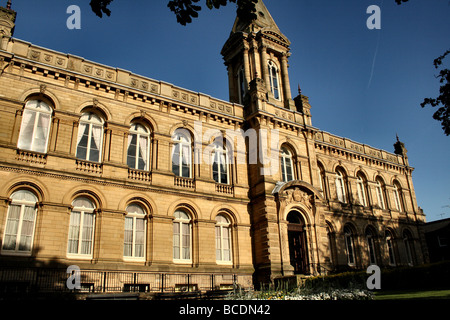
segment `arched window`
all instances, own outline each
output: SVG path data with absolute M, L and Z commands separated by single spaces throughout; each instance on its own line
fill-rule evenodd
M 143 260 L 145 256 L 146 228 L 146 213 L 142 206 L 138 204 L 130 204 L 126 210 L 127 214 L 125 218 L 124 237 L 124 258 L 129 259 Z
M 275 64 L 271 61 L 269 61 L 268 64 L 269 77 L 270 85 L 271 92 L 273 93 L 275 99 L 279 100 L 280 99 L 279 82 L 279 75 L 278 70 Z
M 385 210 L 387 206 L 386 207 L 384 192 L 384 184 L 383 180 L 380 179 L 382 178 L 377 178 L 376 183 L 376 190 L 378 205 L 379 205 L 381 209 Z
M 366 237 L 368 249 L 369 263 L 372 264 L 376 264 L 377 262 L 376 258 L 375 239 L 375 232 L 371 229 L 373 228 L 367 228 L 366 231 Z
M 243 104 L 244 102 L 245 96 L 247 92 L 247 82 L 245 76 L 244 66 L 241 66 L 241 67 L 238 72 L 238 82 L 239 96 L 239 100 L 240 104 Z
M 175 262 L 191 262 L 192 240 L 192 225 L 190 216 L 185 212 L 181 210 L 177 210 L 174 215 L 175 218 L 173 224 L 173 258 Z
M 336 170 L 336 179 L 335 177 L 336 191 L 337 197 L 340 202 L 345 203 L 347 202 L 346 192 L 345 181 L 343 173 L 342 174 L 341 170 Z
M 8 213 L 4 232 L 2 249 L 2 253 L 31 254 L 33 242 L 36 217 L 36 206 L 38 199 L 33 193 L 27 190 L 20 190 L 15 192 L 11 196 L 11 202 L 8 209 Z
M 404 243 L 406 256 L 407 264 L 411 266 L 413 265 L 413 245 L 412 241 L 413 241 L 411 232 L 408 230 L 404 230 L 403 235 L 403 241 Z
M 191 138 L 187 130 L 177 130 L 172 137 L 173 141 L 172 160 L 172 172 L 177 176 L 187 178 L 192 178 L 192 168 L 191 164 L 192 154 Z
M 396 264 L 394 250 L 393 239 L 394 239 L 392 234 L 390 231 L 386 231 L 385 235 L 386 245 L 388 253 L 389 261 L 389 265 L 393 266 Z
M 360 173 L 358 173 L 357 176 L 357 192 L 359 204 L 365 207 L 368 205 L 367 199 L 366 184 L 366 180 L 364 176 Z
M 77 197 L 72 204 L 73 208 L 70 215 L 69 235 L 68 242 L 68 256 L 71 256 L 87 258 L 92 258 L 93 245 L 95 225 L 95 212 L 94 214 L 95 207 L 94 203 L 87 197 Z
M 212 168 L 213 178 L 217 183 L 226 184 L 230 184 L 229 165 L 229 159 L 227 149 L 220 143 L 214 143 L 214 149 L 212 153 Z
M 96 162 L 101 162 L 101 154 L 103 139 L 103 127 L 104 123 L 103 119 L 94 113 L 90 112 L 87 112 L 81 115 L 78 131 L 77 144 L 77 149 L 76 156 L 78 159 Z
M 402 199 L 403 199 L 402 195 L 402 191 L 400 186 L 398 182 L 396 180 L 394 183 L 394 189 L 393 191 L 396 208 L 399 211 L 403 211 L 403 203 Z
M 326 199 L 328 196 L 326 180 L 325 175 L 325 170 L 322 165 L 323 164 L 318 163 L 318 170 L 319 184 L 321 189 L 321 193 L 324 198 Z
M 49 105 L 42 101 L 38 100 L 31 100 L 26 103 L 23 114 L 21 126 L 18 143 L 18 148 L 20 149 L 44 153 L 47 152 L 48 141 L 50 128 L 51 118 L 53 110 L 51 109 Z
M 348 265 L 353 266 L 354 266 L 356 262 L 355 259 L 354 244 L 353 233 L 350 227 L 345 225 L 344 230 L 344 234 L 346 250 Z
M 145 127 L 138 123 L 132 123 L 128 137 L 127 163 L 129 168 L 141 170 L 149 170 L 150 131 Z
M 294 180 L 292 154 L 287 148 L 283 147 L 281 149 L 280 161 L 281 163 L 282 179 L 283 182 L 288 182 Z
M 219 263 L 231 263 L 232 259 L 231 233 L 231 224 L 229 220 L 226 216 L 222 215 L 218 215 L 216 218 L 215 232 L 216 234 L 216 261 Z

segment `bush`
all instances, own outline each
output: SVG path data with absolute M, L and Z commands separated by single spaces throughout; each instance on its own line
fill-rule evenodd
M 387 268 L 381 269 L 381 289 L 386 290 L 393 290 L 414 289 L 418 290 L 425 289 L 450 289 L 450 261 L 436 263 L 410 267 L 405 267 Z M 367 289 L 366 284 L 367 278 L 371 275 L 362 270 L 355 272 L 347 272 L 324 276 L 319 276 L 306 279 L 302 288 L 318 290 L 341 289 Z

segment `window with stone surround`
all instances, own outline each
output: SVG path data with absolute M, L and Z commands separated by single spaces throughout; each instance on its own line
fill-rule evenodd
M 294 174 L 294 169 L 292 157 L 292 153 L 288 148 L 284 147 L 282 147 L 280 156 L 282 179 L 283 182 L 287 182 L 291 181 L 295 179 Z
M 232 260 L 232 251 L 231 228 L 231 223 L 228 217 L 222 214 L 218 214 L 215 220 L 216 222 L 215 228 L 216 240 L 216 260 L 218 264 L 231 264 Z
M 368 206 L 367 195 L 367 181 L 365 176 L 360 172 L 358 172 L 357 177 L 357 182 L 356 180 L 357 186 L 357 193 L 359 204 L 365 207 Z
M 40 100 L 29 100 L 26 104 L 24 109 L 19 136 L 18 145 L 19 149 L 43 153 L 47 152 L 51 120 L 53 110 L 48 104 Z
M 173 228 L 173 258 L 174 262 L 187 263 L 192 262 L 192 220 L 189 214 L 182 210 L 177 210 L 174 215 Z
M 104 122 L 103 118 L 92 112 L 87 112 L 82 114 L 78 128 L 77 145 L 76 157 L 81 160 L 96 162 L 102 162 L 102 153 L 101 155 L 103 140 L 103 134 Z
M 8 213 L 4 230 L 2 246 L 2 254 L 7 254 L 30 255 L 33 247 L 33 243 L 37 210 L 37 205 L 38 199 L 35 194 L 27 190 L 23 189 L 15 192 L 10 197 L 11 201 L 8 208 Z
M 216 141 L 213 145 L 213 150 L 211 154 L 212 159 L 211 164 L 212 162 L 212 170 L 213 178 L 216 183 L 225 184 L 230 184 L 230 168 L 228 151 L 221 141 Z
M 132 123 L 128 137 L 127 154 L 127 163 L 128 167 L 132 169 L 143 170 L 149 170 L 150 148 L 150 131 L 146 127 L 141 124 L 137 123 Z
M 337 169 L 336 172 L 335 181 L 336 189 L 336 193 L 338 201 L 342 203 L 347 203 L 346 188 L 346 183 L 344 174 L 341 169 Z
M 172 137 L 173 142 L 172 155 L 172 171 L 176 176 L 184 178 L 192 178 L 192 148 L 191 137 L 189 131 L 184 129 L 177 129 Z
M 137 260 L 137 261 L 145 259 L 146 239 L 146 212 L 140 204 L 134 203 L 128 206 L 126 210 L 127 214 L 125 218 L 124 235 L 124 259 L 127 260 Z
M 83 258 L 88 259 L 92 258 L 95 227 L 95 205 L 92 200 L 86 197 L 77 197 L 72 204 L 73 208 L 70 215 L 68 243 L 67 253 L 68 257 L 77 258 Z
M 270 85 L 270 89 L 273 94 L 275 99 L 280 100 L 281 96 L 280 95 L 280 89 L 279 74 L 278 69 L 274 62 L 269 60 L 268 64 L 268 68 Z

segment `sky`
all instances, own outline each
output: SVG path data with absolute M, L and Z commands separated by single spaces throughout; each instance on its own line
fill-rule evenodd
M 399 6 L 392 0 L 263 0 L 282 33 L 291 41 L 291 55 L 289 59 L 289 72 L 292 94 L 296 96 L 298 84 L 310 101 L 313 125 L 321 130 L 393 153 L 397 134 L 408 150 L 409 163 L 414 168 L 413 181 L 418 204 L 425 212 L 427 221 L 450 217 L 450 137 L 445 136 L 440 123 L 432 118 L 434 107 L 421 108 L 420 104 L 425 97 L 438 97 L 440 84 L 436 76 L 438 72 L 433 65 L 433 60 L 450 48 L 450 0 L 412 0 Z M 114 0 L 110 6 L 113 15 L 99 19 L 90 9 L 89 0 L 13 0 L 12 8 L 18 13 L 14 37 L 42 47 L 79 56 L 88 60 L 130 71 L 136 74 L 228 101 L 228 87 L 227 72 L 220 52 L 229 35 L 235 19 L 236 6 L 232 3 L 219 10 L 207 10 L 204 0 L 198 2 L 203 8 L 198 18 L 186 26 L 178 24 L 174 15 L 167 6 L 168 0 Z M 69 15 L 66 10 L 72 4 L 81 8 L 81 29 L 67 29 Z M 380 29 L 369 29 L 366 21 L 373 15 L 366 12 L 370 5 L 377 5 L 381 11 Z M 450 67 L 450 56 L 445 61 L 444 67 Z M 6 5 L 7 0 L 0 0 L 2 6 Z

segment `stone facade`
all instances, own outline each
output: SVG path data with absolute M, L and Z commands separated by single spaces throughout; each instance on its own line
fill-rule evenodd
M 424 263 L 426 257 L 418 227 L 425 222 L 425 216 L 417 205 L 406 150 L 400 140 L 395 143 L 395 154 L 327 133 L 312 126 L 310 105 L 307 97 L 300 94 L 292 100 L 288 72 L 289 42 L 276 25 L 261 0 L 257 5 L 258 19 L 249 22 L 237 20 L 222 52 L 229 73 L 230 103 L 218 99 L 67 54 L 40 47 L 11 37 L 16 13 L 2 7 L 0 25 L 3 31 L 0 54 L 0 234 L 2 262 L 9 265 L 53 263 L 79 266 L 83 269 L 225 274 L 240 274 L 247 284 L 252 277 L 255 284 L 294 274 L 317 274 L 345 268 L 363 268 L 375 263 L 381 266 Z M 227 161 L 216 166 L 204 161 L 197 161 L 214 140 L 207 132 L 217 129 L 227 143 Z M 250 159 L 257 150 L 275 155 L 276 168 L 237 159 Z M 245 132 L 256 132 L 256 143 L 239 144 L 228 132 Z M 275 144 L 264 145 L 263 132 L 279 139 Z M 184 144 L 173 138 L 183 128 L 187 136 Z M 185 166 L 174 166 L 174 158 L 189 159 Z M 130 204 L 142 208 L 142 216 L 130 211 Z M 147 154 L 133 154 L 131 145 Z M 282 149 L 287 150 L 287 157 L 278 158 Z M 132 228 L 128 229 L 133 217 L 137 217 Z M 81 201 L 86 201 L 90 204 L 79 208 Z M 138 143 L 131 136 L 139 134 Z M 144 223 L 139 230 L 137 220 Z

